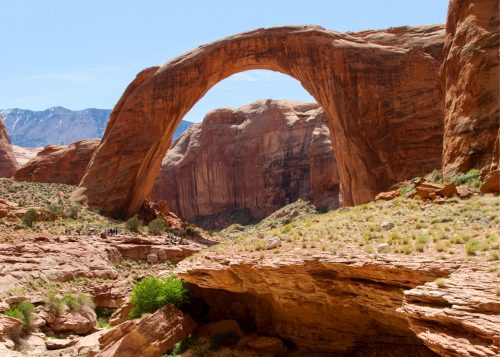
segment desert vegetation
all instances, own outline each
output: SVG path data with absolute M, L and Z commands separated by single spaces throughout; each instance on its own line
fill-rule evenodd
M 163 279 L 159 279 L 155 277 L 150 277 L 146 278 L 134 285 L 131 295 L 130 300 L 132 307 L 130 314 L 130 318 L 137 318 L 141 316 L 145 313 L 151 313 L 168 304 L 173 304 L 177 306 L 180 306 L 188 302 L 189 296 L 189 292 L 186 287 L 184 281 L 175 277 L 174 274 Z

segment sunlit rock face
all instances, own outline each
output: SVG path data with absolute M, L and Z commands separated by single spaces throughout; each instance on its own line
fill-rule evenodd
M 11 177 L 15 172 L 18 166 L 15 155 L 10 142 L 2 117 L 0 115 L 0 177 Z
M 99 140 L 82 140 L 66 146 L 49 145 L 37 153 L 34 157 L 15 173 L 14 179 L 18 181 L 56 183 L 60 183 L 72 185 L 78 185 L 93 154 L 99 144 Z
M 73 199 L 112 215 L 131 215 L 138 211 L 145 198 L 151 191 L 176 127 L 187 112 L 215 84 L 233 74 L 252 69 L 264 69 L 277 71 L 297 79 L 324 110 L 329 120 L 340 179 L 340 189 L 344 205 L 350 205 L 368 201 L 392 184 L 407 178 L 420 175 L 440 166 L 442 147 L 442 101 L 436 90 L 444 36 L 443 26 L 407 27 L 378 31 L 377 36 L 373 33 L 338 33 L 314 26 L 299 26 L 260 29 L 226 38 L 198 48 L 158 67 L 143 70 L 128 87 L 113 111 L 104 136 Z
M 445 117 L 443 170 L 446 177 L 475 168 L 480 168 L 490 164 L 493 155 L 495 143 L 499 135 L 500 101 L 500 73 L 498 50 L 499 46 L 500 12 L 498 0 L 452 0 L 449 6 L 446 30 L 445 58 L 441 69 L 440 78 L 441 89 L 445 96 L 444 109 Z
M 286 101 L 263 100 L 235 109 L 218 109 L 208 114 L 202 123 L 194 125 L 169 149 L 155 183 L 152 196 L 156 200 L 165 200 L 169 202 L 169 209 L 187 220 L 197 216 L 208 216 L 232 210 L 246 208 L 254 218 L 260 218 L 299 198 L 309 200 L 318 207 L 334 209 L 339 206 L 339 177 L 330 137 L 330 133 L 325 113 L 317 104 Z

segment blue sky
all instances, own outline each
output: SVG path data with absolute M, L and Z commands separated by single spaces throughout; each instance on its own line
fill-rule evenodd
M 100 108 L 112 108 L 128 84 L 142 68 L 163 63 L 202 44 L 241 32 L 261 27 L 285 25 L 313 24 L 337 31 L 350 31 L 394 26 L 445 23 L 448 0 L 302 0 L 202 1 L 116 0 L 10 0 L 0 0 L 0 23 L 2 27 L 1 44 L 2 48 L 0 71 L 0 108 L 20 108 L 40 110 L 59 105 L 75 110 L 89 107 Z M 248 71 L 233 76 L 221 82 L 210 90 L 184 119 L 199 122 L 210 109 L 226 106 L 236 107 L 261 98 L 284 98 L 309 101 L 313 100 L 297 81 L 277 73 L 266 71 Z

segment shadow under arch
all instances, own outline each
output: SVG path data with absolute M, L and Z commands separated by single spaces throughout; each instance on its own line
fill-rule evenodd
M 366 33 L 338 33 L 314 26 L 296 26 L 260 29 L 226 38 L 200 47 L 158 67 L 149 68 L 139 73 L 134 81 L 128 86 L 112 113 L 102 141 L 95 153 L 78 188 L 71 197 L 109 215 L 130 216 L 137 212 L 153 184 L 176 127 L 187 112 L 216 83 L 236 73 L 254 69 L 272 70 L 295 78 L 326 112 L 331 126 L 332 141 L 337 158 L 343 203 L 347 205 L 357 204 L 370 200 L 379 192 L 401 179 L 430 170 L 440 165 L 442 146 L 442 106 L 436 87 L 440 62 L 436 48 L 443 45 L 442 27 L 401 28 L 397 41 L 390 38 L 371 41 Z M 433 46 L 423 47 L 413 39 L 423 32 L 437 34 Z M 405 141 L 407 128 L 419 136 L 409 144 Z M 413 151 L 425 148 L 426 155 L 416 155 Z M 414 128 L 414 121 L 418 121 L 418 127 Z

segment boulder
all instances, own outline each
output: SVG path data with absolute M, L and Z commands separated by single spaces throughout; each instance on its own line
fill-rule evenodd
M 116 326 L 121 324 L 129 319 L 129 315 L 132 309 L 132 306 L 130 302 L 127 302 L 123 305 L 112 314 L 111 317 L 109 321 L 110 326 Z
M 433 200 L 438 197 L 450 197 L 457 193 L 456 185 L 452 183 L 440 184 L 423 181 L 415 186 L 416 193 L 423 199 L 428 199 Z
M 117 326 L 106 333 L 99 338 L 100 344 L 100 351 L 96 356 L 103 357 L 110 357 L 114 356 L 127 357 L 133 357 L 137 356 L 146 357 L 155 357 L 163 354 L 173 348 L 176 343 L 187 337 L 194 329 L 196 324 L 189 316 L 185 315 L 173 305 L 167 305 L 152 314 L 135 321 L 127 321 Z
M 85 306 L 76 311 L 67 310 L 63 312 L 58 316 L 57 316 L 50 312 L 45 311 L 41 313 L 41 317 L 45 320 L 48 327 L 55 332 L 69 332 L 81 335 L 85 335 L 93 332 L 98 329 L 97 318 L 94 311 L 91 307 Z
M 393 191 L 382 192 L 378 194 L 375 198 L 375 200 L 383 200 L 387 201 L 392 200 L 396 198 L 401 196 L 401 194 L 399 190 L 391 190 Z
M 265 352 L 281 352 L 287 350 L 284 344 L 279 338 L 264 336 L 258 336 L 246 343 L 246 346 L 254 350 Z
M 14 318 L 1 314 L 0 315 L 0 352 L 4 350 L 12 350 L 16 344 L 12 341 L 18 339 L 22 332 L 23 327 L 22 322 L 18 319 Z
M 18 170 L 15 173 L 13 178 L 17 181 L 42 182 L 51 183 L 59 183 L 73 185 L 78 185 L 93 154 L 99 143 L 99 140 L 82 140 L 66 146 L 62 146 L 50 145 L 39 151 L 35 157 Z
M 77 343 L 79 341 L 76 339 L 71 339 L 67 338 L 65 339 L 53 338 L 51 337 L 46 339 L 45 344 L 47 349 L 50 350 L 54 350 L 66 348 L 71 346 Z

